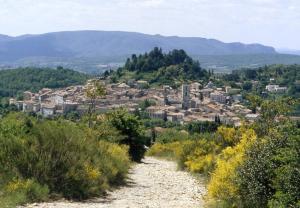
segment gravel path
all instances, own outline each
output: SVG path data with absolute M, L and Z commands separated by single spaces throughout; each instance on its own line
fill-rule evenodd
M 35 204 L 28 206 L 28 208 L 109 208 L 183 208 L 199 208 L 203 207 L 202 197 L 205 193 L 205 187 L 186 172 L 181 171 L 177 171 L 176 164 L 171 161 L 160 160 L 150 157 L 146 157 L 143 161 L 143 163 L 138 164 L 133 167 L 129 175 L 128 185 L 109 193 L 107 197 L 96 199 L 81 203 L 75 202 L 64 202 L 66 201 L 49 203 Z

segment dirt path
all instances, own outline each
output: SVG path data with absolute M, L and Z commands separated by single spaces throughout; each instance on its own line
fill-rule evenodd
M 143 160 L 143 163 L 138 164 L 133 167 L 129 175 L 130 180 L 128 181 L 128 185 L 109 193 L 108 198 L 94 199 L 94 200 L 81 203 L 69 202 L 61 202 L 37 204 L 30 205 L 29 207 L 40 208 L 183 208 L 199 208 L 203 207 L 202 197 L 205 192 L 205 187 L 186 172 L 178 171 L 174 162 L 156 159 L 154 158 L 148 157 Z

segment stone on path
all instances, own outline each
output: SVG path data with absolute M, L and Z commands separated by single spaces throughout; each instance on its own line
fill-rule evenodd
M 107 208 L 201 208 L 204 204 L 202 197 L 205 193 L 205 186 L 191 176 L 188 172 L 178 171 L 175 162 L 157 159 L 150 157 L 146 157 L 143 162 L 134 166 L 131 170 L 129 176 L 128 184 L 109 193 L 107 197 L 95 199 L 84 202 L 65 202 L 67 201 L 49 203 L 45 203 L 29 205 L 28 208 Z

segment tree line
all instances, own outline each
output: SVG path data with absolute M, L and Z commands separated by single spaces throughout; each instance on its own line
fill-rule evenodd
M 65 69 L 59 66 L 57 69 L 43 68 L 37 68 L 30 67 L 26 68 L 21 68 L 5 70 L 0 70 L 0 97 L 10 97 L 21 96 L 22 92 L 29 90 L 29 91 L 36 92 L 43 88 L 55 88 L 68 87 L 66 86 L 85 84 L 86 80 L 91 76 L 78 72 L 74 71 L 70 69 Z

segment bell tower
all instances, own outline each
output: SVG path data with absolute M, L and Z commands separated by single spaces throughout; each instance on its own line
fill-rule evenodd
M 186 110 L 189 108 L 190 104 L 190 86 L 187 84 L 183 84 L 182 87 L 182 108 Z

